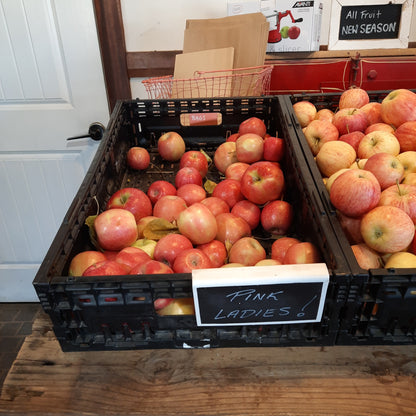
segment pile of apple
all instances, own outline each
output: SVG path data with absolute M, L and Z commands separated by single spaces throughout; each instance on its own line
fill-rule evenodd
M 341 93 L 336 112 L 326 108 L 318 110 L 313 103 L 305 100 L 294 103 L 293 108 L 320 171 L 329 194 L 330 201 L 337 210 L 340 221 L 359 265 L 364 269 L 377 268 L 416 268 L 416 243 L 415 235 L 416 213 L 416 93 L 406 89 L 393 90 L 380 102 L 372 102 L 366 90 L 359 88 L 351 88 Z
M 292 204 L 284 200 L 285 178 L 280 162 L 284 155 L 284 139 L 267 135 L 265 123 L 257 117 L 251 117 L 240 123 L 238 132 L 228 137 L 213 153 L 212 158 L 203 151 L 195 150 L 186 150 L 184 141 L 180 134 L 172 131 L 162 134 L 158 140 L 158 153 L 165 161 L 180 162 L 173 181 L 157 180 L 144 190 L 131 187 L 118 190 L 111 196 L 102 212 L 89 218 L 92 240 L 97 249 L 81 252 L 72 259 L 69 270 L 71 276 L 96 276 L 111 275 L 188 273 L 197 268 L 239 267 L 320 262 L 320 254 L 314 244 L 287 235 L 294 216 Z M 150 166 L 150 157 L 146 148 L 134 147 L 127 152 L 127 163 L 131 169 L 144 170 Z M 274 242 L 266 249 L 253 232 L 259 228 Z M 217 184 L 206 178 L 209 168 L 218 170 L 220 179 Z

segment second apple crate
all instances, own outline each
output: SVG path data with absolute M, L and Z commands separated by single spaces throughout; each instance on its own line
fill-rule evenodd
M 330 202 L 329 195 L 323 181 L 322 175 L 318 168 L 301 127 L 293 111 L 293 104 L 299 101 L 308 101 L 314 104 L 317 110 L 327 108 L 333 111 L 337 111 L 341 92 L 319 93 L 287 95 L 283 97 L 289 115 L 294 127 L 312 177 L 315 179 L 316 186 L 331 223 L 333 230 L 337 237 L 353 277 L 350 285 L 346 303 L 340 314 L 340 325 L 336 343 L 340 345 L 393 345 L 416 344 L 416 269 L 410 268 L 381 268 L 365 270 L 360 267 L 357 262 L 347 237 L 342 227 L 335 208 Z M 371 102 L 380 102 L 387 96 L 390 91 L 367 91 Z
M 105 133 L 92 163 L 35 278 L 33 283 L 43 309 L 50 316 L 55 334 L 63 351 L 171 348 L 198 348 L 276 346 L 317 346 L 334 345 L 340 329 L 340 316 L 350 292 L 351 274 L 300 146 L 292 123 L 281 97 L 256 97 L 186 100 L 130 100 L 117 102 Z M 180 163 L 163 161 L 157 151 L 157 140 L 164 132 L 176 131 L 185 139 L 187 150 L 202 149 L 212 157 L 216 149 L 228 135 L 237 131 L 240 123 L 250 117 L 258 117 L 265 121 L 268 133 L 285 139 L 285 157 L 281 163 L 285 176 L 285 199 L 294 206 L 294 220 L 288 235 L 312 242 L 317 246 L 329 273 L 329 284 L 324 304 L 322 318 L 319 322 L 270 325 L 198 326 L 194 314 L 159 316 L 154 307 L 154 301 L 161 298 L 188 299 L 192 302 L 192 274 L 139 275 L 88 277 L 69 277 L 68 270 L 71 259 L 79 252 L 94 249 L 85 220 L 104 208 L 112 193 L 125 187 L 136 187 L 144 191 L 157 179 L 173 182 Z M 145 171 L 135 171 L 129 168 L 126 161 L 127 151 L 133 146 L 147 147 L 151 156 L 151 166 Z M 191 114 L 198 115 L 215 114 L 220 122 L 210 125 L 190 125 L 182 120 Z M 207 175 L 208 179 L 217 182 L 223 178 L 212 163 Z M 274 239 L 260 231 L 261 243 L 268 251 Z

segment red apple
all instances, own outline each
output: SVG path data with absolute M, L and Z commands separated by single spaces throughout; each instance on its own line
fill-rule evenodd
M 143 170 L 147 169 L 150 164 L 150 156 L 148 150 L 142 147 L 135 146 L 129 149 L 127 153 L 127 164 L 133 169 L 139 170 Z
M 364 169 L 372 172 L 379 182 L 380 183 L 381 191 L 396 183 L 401 181 L 404 176 L 404 168 L 402 164 L 397 157 L 389 153 L 377 153 L 369 157 L 364 166 Z
M 355 131 L 362 131 L 364 132 L 368 125 L 367 115 L 364 111 L 358 108 L 343 108 L 336 112 L 333 120 L 333 124 L 338 130 L 340 135 L 346 134 Z
M 158 152 L 162 158 L 168 161 L 178 161 L 182 156 L 185 152 L 185 143 L 181 135 L 176 132 L 170 131 L 162 134 L 158 140 Z
M 262 226 L 265 231 L 277 236 L 286 234 L 292 223 L 293 219 L 293 208 L 291 204 L 286 201 L 280 200 L 276 200 L 268 203 L 262 208 L 261 213 L 260 221 Z
M 261 205 L 273 200 L 278 199 L 281 195 L 285 184 L 283 172 L 274 162 L 264 161 L 260 161 L 252 164 L 250 166 L 245 172 L 241 180 L 241 191 L 245 198 L 256 204 Z
M 205 177 L 208 171 L 208 160 L 206 156 L 200 151 L 195 150 L 186 151 L 186 152 L 181 156 L 179 168 L 188 167 L 193 167 L 197 169 L 203 178 Z
M 330 122 L 326 120 L 312 120 L 309 124 L 304 130 L 304 134 L 309 147 L 314 155 L 317 155 L 323 144 L 329 141 L 334 141 L 339 139 L 339 133 L 336 127 Z
M 395 135 L 399 142 L 400 146 L 400 152 L 412 151 L 416 151 L 416 121 L 407 121 L 400 125 L 395 131 Z
M 324 143 L 316 156 L 316 162 L 321 174 L 325 177 L 329 177 L 341 169 L 349 168 L 353 164 L 356 159 L 356 152 L 351 145 L 343 141 L 336 140 Z
M 82 276 L 84 271 L 90 266 L 96 263 L 101 262 L 108 259 L 103 252 L 91 250 L 87 250 L 79 253 L 73 257 L 70 263 L 69 268 L 69 276 Z
M 285 147 L 285 143 L 283 139 L 277 137 L 269 136 L 264 139 L 263 159 L 267 161 L 278 162 L 282 160 L 284 156 Z
M 302 242 L 291 245 L 287 250 L 282 264 L 304 264 L 317 263 L 321 261 L 321 257 L 318 249 L 313 243 L 309 242 Z
M 162 262 L 172 267 L 175 259 L 179 253 L 183 251 L 188 249 L 193 248 L 193 244 L 188 238 L 183 235 L 179 234 L 167 234 L 157 241 L 154 253 L 154 259 L 158 261 Z
M 367 117 L 368 123 L 369 125 L 381 122 L 383 122 L 382 118 L 381 117 L 381 103 L 377 102 L 370 102 L 362 107 L 361 106 L 361 110 L 365 112 Z
M 346 90 L 341 94 L 339 102 L 339 109 L 348 108 L 360 108 L 369 103 L 370 100 L 367 91 L 361 88 L 353 87 L 347 90 Z
M 249 225 L 252 231 L 259 225 L 260 221 L 261 209 L 257 205 L 250 201 L 246 200 L 239 201 L 232 207 L 231 212 L 233 214 L 244 219 Z
M 396 184 L 390 186 L 383 190 L 380 197 L 379 206 L 388 205 L 397 207 L 401 209 L 407 213 L 416 225 L 416 185 L 400 184 Z
M 415 233 L 415 227 L 413 222 L 409 215 L 401 209 L 393 206 L 377 206 L 363 216 L 361 223 L 361 233 L 366 244 L 375 251 L 382 253 L 394 253 L 398 251 L 406 250 L 411 243 Z
M 201 186 L 203 185 L 203 179 L 201 175 L 197 169 L 193 167 L 183 167 L 178 170 L 175 176 L 175 185 L 177 189 L 186 184 L 192 183 Z
M 215 239 L 220 241 L 227 245 L 235 243 L 239 239 L 247 236 L 251 236 L 251 230 L 249 224 L 242 218 L 235 215 L 231 213 L 224 213 L 220 214 L 216 217 L 217 225 L 217 233 Z
M 397 89 L 392 91 L 385 97 L 381 103 L 381 116 L 384 122 L 392 125 L 397 128 L 402 124 L 408 121 L 416 121 L 416 94 L 408 89 Z
M 249 166 L 249 163 L 237 162 L 228 166 L 226 170 L 225 171 L 225 175 L 226 179 L 230 179 L 241 180 L 242 177 L 244 173 Z
M 258 261 L 266 259 L 266 252 L 264 248 L 259 241 L 252 237 L 243 237 L 235 242 L 230 249 L 229 258 L 230 263 L 238 263 L 242 264 L 246 266 L 254 266 Z
M 374 154 L 382 152 L 389 153 L 396 156 L 400 153 L 400 146 L 399 142 L 393 133 L 391 133 L 384 131 L 373 131 L 362 138 L 358 147 L 357 154 L 360 159 L 367 159 Z
M 195 203 L 180 213 L 177 222 L 180 234 L 187 236 L 193 244 L 203 244 L 209 242 L 214 239 L 217 233 L 217 225 L 216 218 L 206 206 L 200 203 Z
M 386 131 L 392 133 L 396 132 L 395 131 L 394 127 L 391 126 L 391 125 L 381 122 L 377 123 L 375 123 L 368 126 L 365 131 L 365 134 L 368 134 L 374 131 Z
M 184 199 L 176 195 L 165 195 L 158 200 L 155 204 L 153 208 L 153 216 L 165 219 L 170 222 L 176 221 L 178 218 L 180 213 L 186 209 L 187 205 Z
M 84 271 L 83 276 L 101 276 L 124 275 L 128 274 L 128 268 L 122 264 L 119 263 L 113 260 L 106 260 L 99 262 L 95 263 L 90 266 Z
M 195 246 L 196 248 L 202 250 L 208 257 L 210 260 L 212 268 L 218 268 L 224 265 L 227 261 L 228 255 L 227 250 L 224 243 L 218 240 L 213 240 L 207 243 Z
M 133 244 L 137 240 L 138 234 L 136 220 L 134 216 L 129 210 L 114 208 L 112 209 L 106 210 L 100 214 L 95 218 L 94 225 L 98 243 L 103 250 L 118 251 Z
M 315 116 L 315 119 L 318 120 L 326 120 L 332 122 L 334 116 L 334 112 L 331 110 L 327 108 L 323 108 L 319 110 L 318 110 Z
M 369 247 L 365 244 L 361 243 L 362 244 L 355 244 L 351 246 L 351 248 L 359 266 L 363 269 L 367 270 L 372 269 L 376 269 L 381 267 L 382 261 L 381 256 L 374 250 Z
M 281 237 L 273 242 L 271 249 L 271 258 L 280 262 L 282 264 L 287 250 L 291 245 L 298 243 L 302 242 L 301 241 L 295 238 L 291 237 Z
M 240 136 L 249 133 L 253 133 L 258 135 L 262 137 L 262 139 L 265 135 L 267 130 L 265 124 L 262 120 L 257 117 L 251 117 L 247 119 L 240 123 L 238 133 Z
M 173 269 L 175 273 L 191 273 L 195 269 L 203 269 L 212 268 L 211 262 L 207 255 L 201 250 L 196 248 L 192 248 L 179 253 L 174 262 Z
M 349 144 L 353 147 L 356 152 L 358 151 L 358 147 L 361 140 L 365 135 L 362 131 L 355 131 L 353 132 L 344 134 L 339 137 L 339 141 L 343 141 Z
M 151 183 L 147 191 L 147 195 L 152 203 L 154 205 L 162 196 L 167 195 L 176 195 L 176 188 L 174 185 L 167 181 L 163 180 L 158 180 L 156 181 Z
M 226 213 L 230 212 L 230 209 L 228 204 L 222 199 L 217 197 L 213 197 L 211 196 L 201 201 L 201 203 L 207 207 L 213 214 L 215 216 L 219 215 L 221 213 Z
M 264 138 L 257 134 L 251 133 L 247 133 L 239 136 L 235 143 L 236 143 L 236 151 L 237 161 L 250 164 L 263 159 Z
M 330 200 L 333 205 L 346 216 L 353 217 L 358 217 L 374 208 L 378 203 L 380 198 L 381 190 L 378 180 L 371 172 L 365 170 L 349 169 L 337 177 L 333 183 L 330 190 Z
M 236 142 L 226 142 L 219 145 L 215 151 L 213 159 L 216 167 L 221 173 L 225 173 L 227 167 L 233 163 L 238 162 L 236 151 Z
M 299 101 L 293 104 L 293 109 L 296 116 L 302 128 L 306 127 L 312 120 L 314 120 L 317 113 L 317 110 L 314 104 L 308 101 L 302 100 L 304 101 Z
M 235 205 L 235 203 L 244 199 L 244 197 L 241 191 L 241 182 L 235 179 L 224 179 L 217 184 L 214 189 L 212 193 L 212 197 L 220 198 L 225 201 L 228 205 L 230 209 Z
M 129 272 L 135 265 L 144 263 L 152 259 L 149 254 L 139 248 L 130 246 L 119 251 L 114 260 L 119 263 L 124 265 Z
M 235 142 L 239 136 L 239 133 L 234 133 L 230 135 L 226 138 L 227 143 L 228 142 Z
M 172 274 L 174 273 L 171 267 L 161 262 L 152 259 L 140 264 L 138 264 L 131 269 L 129 275 L 155 274 Z
M 136 188 L 129 187 L 118 190 L 109 198 L 106 208 L 108 210 L 116 208 L 128 210 L 134 215 L 136 222 L 140 220 L 143 217 L 148 216 L 152 214 L 152 204 L 149 198 L 146 193 Z
M 338 211 L 337 215 L 341 226 L 344 232 L 346 237 L 350 244 L 358 244 L 364 242 L 361 234 L 361 217 L 357 217 L 355 218 L 347 216 Z
M 197 202 L 201 202 L 202 200 L 206 198 L 206 193 L 205 189 L 201 186 L 193 183 L 182 185 L 182 186 L 177 189 L 177 196 L 183 198 L 188 206 L 189 206 Z

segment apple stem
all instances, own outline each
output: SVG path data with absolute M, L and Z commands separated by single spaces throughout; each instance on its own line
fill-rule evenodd
M 97 205 L 97 210 L 96 215 L 100 214 L 99 213 L 100 207 L 98 200 L 96 196 L 93 197 L 93 198 Z
M 401 196 L 402 195 L 400 185 L 399 187 L 399 182 L 396 178 L 396 183 L 398 190 L 399 195 Z

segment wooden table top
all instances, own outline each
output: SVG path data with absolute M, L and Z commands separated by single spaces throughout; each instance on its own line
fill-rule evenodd
M 170 415 L 191 416 L 202 415 L 309 415 L 378 415 L 416 415 L 416 346 L 380 346 L 276 348 L 272 347 L 215 349 L 147 350 L 63 353 L 51 329 L 51 323 L 47 315 L 42 315 L 35 321 L 32 335 L 27 337 L 5 381 L 0 398 L 0 414 L 15 415 Z

